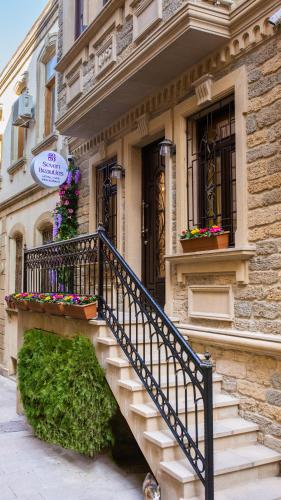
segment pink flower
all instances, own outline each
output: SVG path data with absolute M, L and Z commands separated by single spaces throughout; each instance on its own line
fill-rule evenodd
M 69 205 L 69 200 L 65 200 L 64 205 L 67 206 Z
M 207 228 L 203 228 L 198 231 L 200 232 L 198 233 L 203 234 L 209 230 Z
M 75 211 L 72 209 L 68 209 L 68 213 L 71 214 Z
M 80 195 L 80 191 L 78 190 L 76 190 L 75 193 L 76 196 L 79 196 Z

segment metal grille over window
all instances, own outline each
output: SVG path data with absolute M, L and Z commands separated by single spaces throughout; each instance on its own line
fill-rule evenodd
M 236 168 L 235 145 L 235 117 L 234 98 L 230 97 L 188 119 L 187 126 L 187 156 L 188 160 L 187 173 L 188 207 L 188 228 L 196 227 L 203 228 L 218 225 L 230 233 L 230 243 L 233 247 L 237 220 L 236 193 Z

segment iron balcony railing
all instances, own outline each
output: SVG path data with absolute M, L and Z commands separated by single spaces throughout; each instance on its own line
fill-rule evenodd
M 94 294 L 98 296 L 98 308 L 99 318 L 105 320 L 119 344 L 191 465 L 204 486 L 206 500 L 214 499 L 213 443 L 212 364 L 207 355 L 205 361 L 201 360 L 158 304 L 155 301 L 129 266 L 108 238 L 103 228 L 99 228 L 97 233 L 47 245 L 29 250 L 25 249 L 24 256 L 24 290 L 31 292 L 56 292 L 86 294 Z

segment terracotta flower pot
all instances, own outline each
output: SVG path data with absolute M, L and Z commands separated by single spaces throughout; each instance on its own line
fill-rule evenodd
M 30 310 L 34 312 L 44 312 L 44 304 L 35 300 L 31 300 L 28 305 Z
M 15 302 L 15 305 L 17 309 L 26 311 L 29 310 L 29 305 L 28 301 L 24 300 L 19 301 Z
M 210 250 L 223 249 L 228 248 L 229 244 L 229 231 L 219 235 L 214 235 L 210 237 L 195 238 L 189 239 L 182 239 L 180 240 L 184 253 Z
M 45 312 L 49 314 L 58 315 L 64 315 L 64 305 L 60 303 L 50 302 L 45 302 L 44 304 L 43 302 L 44 310 Z
M 89 320 L 95 318 L 97 315 L 97 304 L 95 303 L 91 303 L 86 305 L 81 305 L 65 304 L 64 307 L 64 314 L 71 317 L 75 319 L 80 319 Z

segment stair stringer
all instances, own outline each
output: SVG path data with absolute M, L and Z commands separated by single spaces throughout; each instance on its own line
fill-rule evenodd
M 142 452 L 161 487 L 161 500 L 178 500 L 183 499 L 204 500 L 204 491 L 202 484 L 190 470 L 187 459 L 179 446 L 168 432 L 168 428 L 166 423 L 159 413 L 134 370 L 130 365 L 126 357 L 110 329 L 103 321 L 91 320 L 93 331 L 92 340 L 95 347 L 98 360 L 105 370 L 106 378 L 123 415 L 127 422 Z M 280 492 L 281 488 L 280 465 L 281 455 L 257 443 L 258 425 L 244 420 L 238 415 L 239 400 L 226 395 L 222 394 L 220 385 L 221 377 L 214 374 L 213 389 L 218 398 L 214 398 L 214 424 L 234 421 L 238 421 L 243 424 L 238 433 L 230 427 L 227 431 L 214 433 L 214 446 L 218 456 L 229 450 L 230 454 L 223 463 L 215 473 L 215 481 L 216 497 L 219 492 L 223 495 L 227 488 L 236 485 L 238 481 L 246 486 L 250 482 L 257 484 L 257 488 L 271 478 L 280 482 Z M 242 456 L 241 464 L 237 465 L 237 453 L 246 453 L 246 458 Z M 266 500 L 275 500 L 276 496 L 271 496 L 270 492 Z M 257 458 L 253 459 L 251 453 L 257 451 Z M 163 439 L 167 436 L 166 442 L 158 438 L 159 433 Z M 227 464 L 228 460 L 234 460 L 233 464 Z

